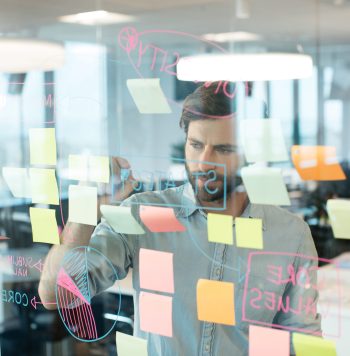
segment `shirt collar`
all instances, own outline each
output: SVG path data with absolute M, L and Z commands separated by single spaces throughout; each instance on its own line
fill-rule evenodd
M 182 198 L 182 207 L 178 211 L 177 216 L 187 218 L 191 215 L 197 210 L 199 211 L 203 211 L 196 199 L 193 189 L 189 182 L 183 185 Z M 253 204 L 249 202 L 242 214 L 241 217 L 260 219 L 262 220 L 262 224 L 264 232 L 266 229 L 266 220 L 264 212 L 263 206 L 259 204 Z

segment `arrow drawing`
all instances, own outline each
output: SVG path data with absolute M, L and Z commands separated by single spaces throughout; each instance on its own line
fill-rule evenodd
M 35 310 L 36 308 L 37 310 L 37 304 L 58 304 L 55 302 L 47 302 L 43 303 L 36 300 L 36 296 L 34 296 L 31 300 L 31 304 Z

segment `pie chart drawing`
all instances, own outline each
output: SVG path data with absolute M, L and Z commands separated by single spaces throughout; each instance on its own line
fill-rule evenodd
M 65 326 L 72 336 L 80 341 L 91 342 L 99 340 L 104 338 L 113 330 L 117 320 L 97 323 L 97 319 L 101 320 L 100 314 L 98 317 L 92 305 L 92 299 L 90 288 L 89 276 L 92 266 L 90 266 L 92 260 L 104 269 L 102 272 L 109 276 L 114 276 L 114 280 L 119 280 L 116 271 L 110 260 L 99 251 L 93 248 L 84 246 L 75 248 L 65 255 L 57 276 L 56 287 L 56 300 L 60 317 Z M 115 306 L 115 310 L 111 310 L 110 312 L 119 316 L 121 301 L 121 296 L 119 292 L 119 306 Z

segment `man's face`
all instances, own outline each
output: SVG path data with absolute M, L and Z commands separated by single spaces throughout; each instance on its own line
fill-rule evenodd
M 224 182 L 225 172 L 223 166 L 216 166 L 219 164 L 226 166 L 226 195 L 230 194 L 234 188 L 234 179 L 239 163 L 239 157 L 237 153 L 237 146 L 235 132 L 235 123 L 233 119 L 217 119 L 215 120 L 199 120 L 190 122 L 188 132 L 185 148 L 186 164 L 186 170 L 191 184 L 199 201 L 202 202 L 214 202 L 224 200 Z

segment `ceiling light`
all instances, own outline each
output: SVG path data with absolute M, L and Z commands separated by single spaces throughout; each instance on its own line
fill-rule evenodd
M 78 24 L 87 25 L 103 25 L 117 23 L 131 22 L 135 20 L 135 17 L 127 15 L 117 13 L 113 13 L 102 10 L 98 10 L 96 11 L 87 12 L 70 15 L 59 17 L 59 20 L 62 22 Z
M 261 36 L 253 33 L 246 32 L 240 31 L 236 31 L 238 32 L 217 33 L 212 33 L 206 34 L 202 36 L 205 40 L 222 43 L 231 41 L 234 42 L 241 42 L 256 41 L 261 40 Z
M 62 67 L 64 63 L 64 47 L 62 44 L 53 42 L 36 40 L 37 39 L 22 39 L 0 38 L 0 72 L 13 73 L 25 73 L 34 70 L 50 71 Z
M 311 77 L 313 68 L 312 59 L 310 56 L 302 54 L 282 53 L 261 53 L 259 54 L 224 54 L 212 55 L 212 54 L 184 57 L 180 59 L 177 65 L 177 76 L 179 80 L 188 81 L 217 81 L 222 80 L 235 82 L 238 81 L 261 81 L 280 80 L 295 79 Z

